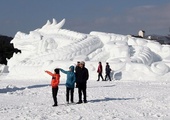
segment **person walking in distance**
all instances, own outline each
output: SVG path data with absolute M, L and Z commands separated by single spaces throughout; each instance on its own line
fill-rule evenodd
M 110 74 L 111 70 L 110 66 L 108 62 L 106 62 L 106 66 L 105 71 L 106 71 L 105 80 L 106 81 L 107 76 L 111 82 L 111 79 Z
M 76 83 L 78 88 L 79 102 L 78 100 L 77 104 L 81 104 L 83 102 L 82 99 L 82 94 L 83 92 L 84 102 L 85 103 L 87 103 L 86 89 L 87 87 L 87 81 L 89 77 L 88 69 L 86 68 L 85 67 L 85 62 L 83 61 L 80 62 L 80 66 L 76 71 Z
M 98 69 L 97 68 L 98 76 L 98 80 L 96 81 L 99 81 L 101 76 L 102 80 L 103 82 L 104 80 L 104 79 L 102 75 L 103 67 L 102 68 L 102 64 L 103 63 L 99 62 Z

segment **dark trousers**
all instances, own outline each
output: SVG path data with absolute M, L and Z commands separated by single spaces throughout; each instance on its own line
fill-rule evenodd
M 52 88 L 52 94 L 55 106 L 56 104 L 57 106 L 57 99 L 58 87 L 56 88 Z
M 78 91 L 79 97 L 79 101 L 82 101 L 82 94 L 83 92 L 84 100 L 85 101 L 87 101 L 86 94 L 86 83 L 81 83 L 79 84 L 78 85 Z
M 111 82 L 111 80 L 110 73 L 106 73 L 105 78 L 105 82 L 106 80 L 107 76 Z
M 99 81 L 101 76 L 102 80 L 104 80 L 103 75 L 102 77 L 102 73 L 98 73 L 98 81 Z
M 66 101 L 69 102 L 69 97 L 71 94 L 71 102 L 74 102 L 74 88 L 70 88 L 66 87 Z

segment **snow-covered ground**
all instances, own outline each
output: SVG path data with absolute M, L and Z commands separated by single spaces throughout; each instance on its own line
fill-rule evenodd
M 73 104 L 67 105 L 65 98 L 65 90 L 64 80 L 60 83 L 59 87 L 58 98 L 58 107 L 52 107 L 53 102 L 51 92 L 51 86 L 49 86 L 50 80 L 23 80 L 6 80 L 1 77 L 0 82 L 0 112 L 1 120 L 55 120 L 66 120 L 64 119 L 73 120 L 170 120 L 170 82 L 168 81 L 140 82 L 142 81 L 123 81 L 119 80 L 111 81 L 98 81 L 89 79 L 88 84 L 87 93 L 88 103 L 84 104 Z M 78 100 L 78 93 L 77 88 L 75 88 L 74 97 L 74 101 L 77 102 Z

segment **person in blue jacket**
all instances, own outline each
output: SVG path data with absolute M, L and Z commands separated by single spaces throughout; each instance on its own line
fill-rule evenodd
M 70 66 L 69 69 L 69 71 L 66 71 L 60 68 L 60 71 L 66 74 L 67 75 L 66 86 L 66 100 L 68 104 L 69 102 L 69 97 L 71 92 L 71 103 L 74 103 L 74 90 L 76 79 L 76 77 L 74 71 L 74 66 Z

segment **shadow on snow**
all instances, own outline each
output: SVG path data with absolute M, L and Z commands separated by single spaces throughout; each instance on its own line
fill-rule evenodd
M 108 101 L 119 100 L 135 100 L 135 98 L 109 98 L 107 97 L 103 99 L 90 100 L 88 101 L 93 103 L 97 102 L 101 102 L 106 101 L 104 102 Z
M 87 88 L 95 88 L 108 87 L 113 87 L 117 85 L 106 85 L 104 86 L 91 86 Z
M 22 90 L 27 89 L 39 88 L 49 86 L 49 84 L 43 84 L 41 85 L 34 85 L 26 87 L 19 88 L 14 86 L 7 86 L 6 88 L 2 89 L 0 89 L 0 93 L 2 93 L 13 92 Z

